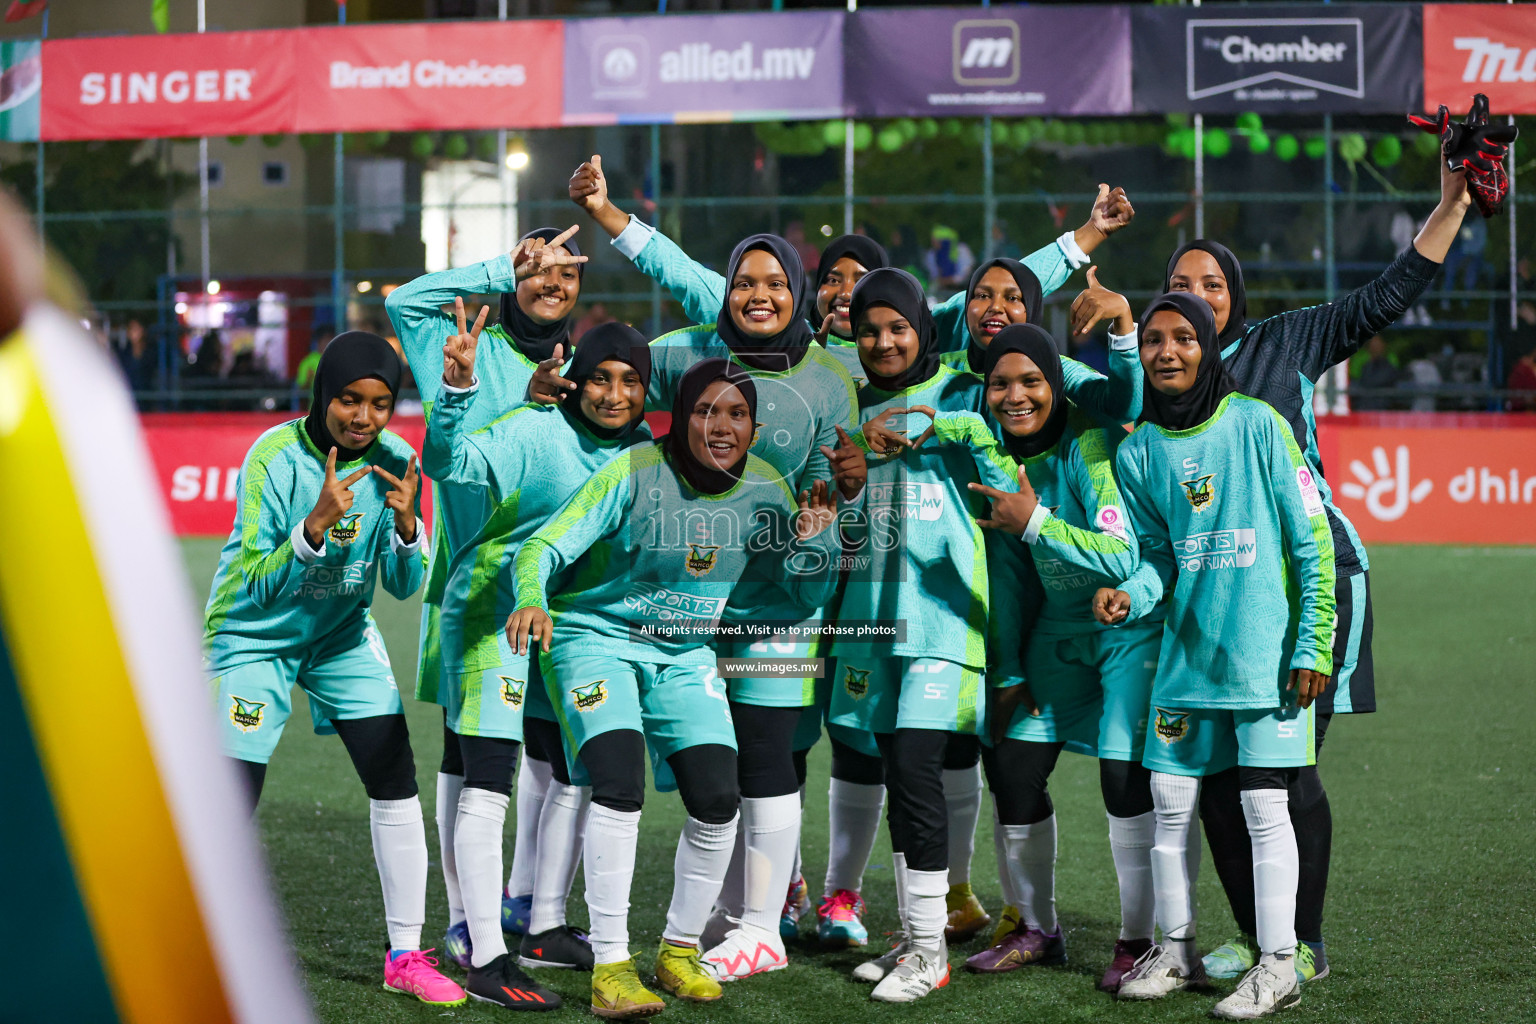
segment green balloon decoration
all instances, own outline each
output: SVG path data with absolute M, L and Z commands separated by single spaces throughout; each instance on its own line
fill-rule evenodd
M 965 132 L 965 125 L 960 119 L 954 118 L 947 118 L 941 124 L 942 134 L 948 138 L 958 138 Z
M 1196 136 L 1193 129 L 1182 129 L 1177 134 L 1176 148 L 1179 155 L 1186 159 L 1192 160 L 1195 154 L 1196 142 Z
M 992 137 L 994 145 L 1002 145 L 1007 144 L 1009 137 L 1009 126 L 1007 122 L 1001 119 L 993 119 L 992 124 Z
M 1300 145 L 1296 137 L 1290 133 L 1285 133 L 1275 138 L 1273 147 L 1276 157 L 1285 162 L 1289 162 L 1297 156 L 1300 150 Z
M 1228 132 L 1220 128 L 1216 128 L 1204 132 L 1204 144 L 1205 154 L 1212 158 L 1219 159 L 1225 157 L 1230 153 L 1232 145 L 1231 138 Z
M 1262 120 L 1258 114 L 1253 112 L 1246 112 L 1238 115 L 1235 125 L 1240 132 L 1251 134 L 1261 133 L 1263 129 Z
M 910 143 L 918 139 L 920 133 L 916 120 L 909 118 L 902 118 L 895 121 L 892 126 L 900 133 L 904 144 Z
M 285 135 L 281 133 L 265 134 L 261 136 L 261 140 L 264 145 L 269 148 L 274 148 L 280 145 L 284 141 Z
M 448 159 L 459 160 L 465 159 L 469 155 L 470 147 L 467 137 L 461 133 L 453 133 L 446 138 L 443 149 L 444 154 Z
M 1403 154 L 1401 141 L 1394 135 L 1387 135 L 1378 140 L 1372 149 L 1372 159 L 1375 164 L 1384 168 L 1393 166 L 1400 162 Z
M 1260 131 L 1248 136 L 1249 147 L 1250 151 L 1257 154 L 1261 154 L 1269 151 L 1272 147 L 1271 138 L 1265 133 Z
M 1010 142 L 1013 147 L 1020 150 L 1027 149 L 1033 141 L 1034 137 L 1027 122 L 1015 122 L 1010 129 Z
M 1064 122 L 1056 119 L 1045 121 L 1042 133 L 1043 138 L 1048 142 L 1057 143 L 1063 143 L 1066 139 L 1066 126 Z
M 1303 150 L 1309 159 L 1320 159 L 1326 154 L 1327 150 L 1326 141 L 1321 135 L 1307 138 L 1303 145 Z
M 501 155 L 498 151 L 498 141 L 496 133 L 486 132 L 477 134 L 475 145 L 477 156 L 481 159 L 488 162 L 499 162 Z
M 424 160 L 432 156 L 435 146 L 431 133 L 419 132 L 412 137 L 410 145 L 410 151 L 417 159 Z
M 846 140 L 846 123 L 843 119 L 825 121 L 822 126 L 823 139 L 828 147 L 843 147 Z
M 1065 142 L 1071 146 L 1084 146 L 1087 142 L 1087 129 L 1082 121 L 1070 121 L 1065 126 Z
M 1343 134 L 1339 140 L 1338 147 L 1340 156 L 1348 163 L 1353 164 L 1364 159 L 1368 151 L 1366 140 L 1362 134 L 1357 132 Z
M 880 130 L 876 138 L 876 142 L 880 150 L 885 153 L 893 153 L 901 149 L 904 144 L 903 136 L 899 129 L 894 126 L 888 126 Z
M 866 122 L 861 121 L 854 124 L 854 147 L 856 151 L 862 152 L 868 149 L 873 142 L 875 133 L 871 125 Z
M 390 133 L 386 131 L 377 131 L 365 134 L 365 139 L 368 146 L 372 149 L 381 149 L 387 145 L 390 137 Z
M 920 137 L 925 140 L 929 140 L 937 137 L 940 132 L 939 122 L 933 117 L 924 118 L 917 122 Z
M 243 135 L 234 135 L 226 137 L 226 140 L 229 145 L 237 147 L 241 145 L 247 140 L 247 136 Z
M 1413 146 L 1415 153 L 1421 157 L 1433 157 L 1439 154 L 1441 148 L 1439 136 L 1421 132 L 1414 137 Z

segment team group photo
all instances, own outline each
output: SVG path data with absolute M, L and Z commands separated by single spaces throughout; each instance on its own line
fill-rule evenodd
M 1536 86 L 1536 15 L 1518 4 L 635 5 L 423 0 L 11 4 L 0 49 L 0 472 L 15 488 L 0 565 L 0 755 L 17 787 L 0 849 L 17 889 L 13 918 L 51 952 L 6 1021 L 486 1021 L 524 1013 L 711 1021 L 1309 1019 L 1352 1022 L 1520 1019 L 1532 894 L 1532 555 L 1536 550 L 1536 220 L 1522 193 Z

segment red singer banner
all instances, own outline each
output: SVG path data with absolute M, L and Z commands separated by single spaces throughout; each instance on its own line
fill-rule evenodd
M 1494 115 L 1536 113 L 1536 10 L 1527 4 L 1428 4 L 1423 7 L 1424 95 L 1425 110 L 1434 111 L 1443 103 L 1454 113 L 1465 113 L 1475 92 L 1488 94 Z
M 1536 416 L 1384 414 L 1372 417 L 1356 416 L 1339 423 L 1322 420 L 1319 426 L 1320 450 L 1337 505 L 1348 516 L 1366 543 L 1410 543 L 1536 545 Z
M 238 473 L 245 456 L 261 433 L 292 415 L 257 413 L 142 414 L 141 421 L 164 499 L 176 533 L 183 536 L 228 536 L 236 514 Z M 423 418 L 404 416 L 393 419 L 388 427 L 420 452 L 425 430 Z M 423 494 L 423 508 L 430 527 L 428 493 Z
M 180 35 L 93 38 L 44 41 L 42 51 L 43 68 L 41 134 L 44 141 L 218 135 L 275 134 L 293 132 L 299 95 L 291 39 L 294 31 L 274 30 Z
M 563 123 L 563 24 L 556 20 L 483 21 L 317 28 L 296 33 L 299 95 L 297 132 L 553 127 Z

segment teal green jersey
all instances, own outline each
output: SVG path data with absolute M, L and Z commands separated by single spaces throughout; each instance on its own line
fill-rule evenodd
M 1304 668 L 1331 675 L 1334 625 L 1334 552 L 1325 506 L 1314 477 L 1283 418 L 1267 404 L 1240 394 L 1226 396 L 1208 421 L 1180 432 L 1142 423 L 1118 449 L 1116 476 L 1140 541 L 1142 565 L 1119 587 L 1131 596 L 1131 618 L 1142 616 L 1168 593 L 1164 639 L 1154 692 L 1155 703 L 1167 707 L 1274 708 L 1295 699 L 1285 692 L 1289 670 Z
M 543 527 L 521 545 L 515 560 L 517 606 L 544 606 L 554 621 L 554 642 L 565 655 L 587 654 L 644 662 L 684 664 L 712 664 L 713 632 L 740 584 L 783 587 L 782 604 L 794 609 L 796 621 L 828 600 L 836 583 L 838 531 L 830 527 L 806 543 L 796 540 L 791 527 L 797 503 L 777 471 L 752 454 L 737 485 L 719 496 L 696 493 L 672 470 L 659 443 L 626 449 L 597 471 Z
M 206 610 L 205 647 L 209 665 L 216 673 L 256 661 L 296 656 L 318 643 L 350 634 L 363 640 L 377 573 L 389 593 L 402 600 L 420 588 L 426 568 L 425 531 L 418 518 L 416 537 L 408 546 L 400 541 L 392 510 L 384 502 L 391 485 L 372 472 L 352 484 L 353 504 L 345 516 L 327 531 L 318 552 L 311 549 L 301 530 L 324 485 L 326 459 L 311 442 L 300 419 L 281 424 L 263 433 L 244 458 L 237 484 L 238 508 L 233 530 L 221 553 Z M 364 458 L 336 465 L 340 480 L 364 466 L 377 466 L 403 479 L 412 451 L 400 437 L 386 430 Z
M 423 468 L 441 483 L 484 488 L 493 507 L 487 522 L 455 552 L 443 596 L 440 627 L 443 670 L 450 675 L 487 670 L 502 662 L 497 636 L 516 604 L 511 565 L 519 546 L 570 499 L 592 474 L 628 445 L 652 440 L 649 430 L 643 423 L 625 439 L 602 440 L 569 419 L 558 407 L 524 404 L 472 432 L 462 426 L 473 414 L 479 387 L 462 390 L 444 386 L 428 424 L 422 459 Z
M 834 642 L 834 655 L 858 659 L 873 654 L 942 659 L 980 669 L 985 663 L 989 591 L 984 533 L 974 520 L 985 502 L 965 486 L 980 479 L 971 451 L 963 446 L 927 444 L 915 449 L 903 447 L 893 455 L 870 453 L 864 506 L 851 517 L 847 578 L 838 615 L 842 621 L 895 620 L 904 623 L 905 640 L 875 647 L 840 638 Z M 974 412 L 980 401 L 980 378 L 941 366 L 929 380 L 894 394 L 866 386 L 860 392 L 862 421 L 873 420 L 888 408 L 924 405 L 943 412 Z M 926 416 L 910 414 L 905 424 L 892 420 L 891 429 L 906 429 L 914 439 L 927 428 Z M 854 439 L 868 451 L 861 431 Z
M 1114 475 L 1115 450 L 1126 434 L 1122 428 L 1096 428 L 1081 412 L 1074 410 L 1060 439 L 1049 449 L 1024 460 L 1023 466 L 1040 503 L 1022 538 L 1028 546 L 1045 600 L 1032 624 L 1037 632 L 1058 636 L 1093 632 L 1100 628 L 1092 614 L 1092 598 L 1099 588 L 1116 586 L 1136 569 L 1139 560 L 1138 543 L 1130 526 Z M 962 444 L 972 450 L 984 483 L 1001 490 L 1017 491 L 1019 466 L 981 418 L 971 413 L 941 415 L 935 426 L 936 442 Z M 994 584 L 994 592 L 1010 583 Z
M 448 337 L 459 333 L 454 315 L 442 312 L 454 299 L 514 292 L 517 287 L 509 254 L 485 262 L 425 275 L 394 290 L 386 299 L 385 307 L 404 351 L 429 421 L 442 386 L 443 347 Z M 503 325 L 495 322 L 484 329 L 477 349 L 475 370 L 481 395 L 462 427 L 471 431 L 485 425 L 526 400 L 527 388 L 537 364 L 519 351 Z M 429 604 L 440 604 L 454 553 L 483 526 L 493 506 L 483 486 L 434 479 L 434 528 L 437 546 L 424 600 Z M 471 321 L 479 310 L 467 307 L 466 314 Z

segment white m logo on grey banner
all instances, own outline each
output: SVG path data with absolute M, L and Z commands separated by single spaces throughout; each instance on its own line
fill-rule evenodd
M 956 84 L 975 85 L 1006 85 L 1015 83 L 1019 77 L 1019 27 L 1013 20 L 962 20 L 955 23 L 953 34 L 953 77 Z
M 1013 40 L 1006 38 L 992 38 L 976 37 L 969 40 L 961 59 L 961 68 L 986 68 L 1001 67 L 1008 63 L 1013 51 Z

